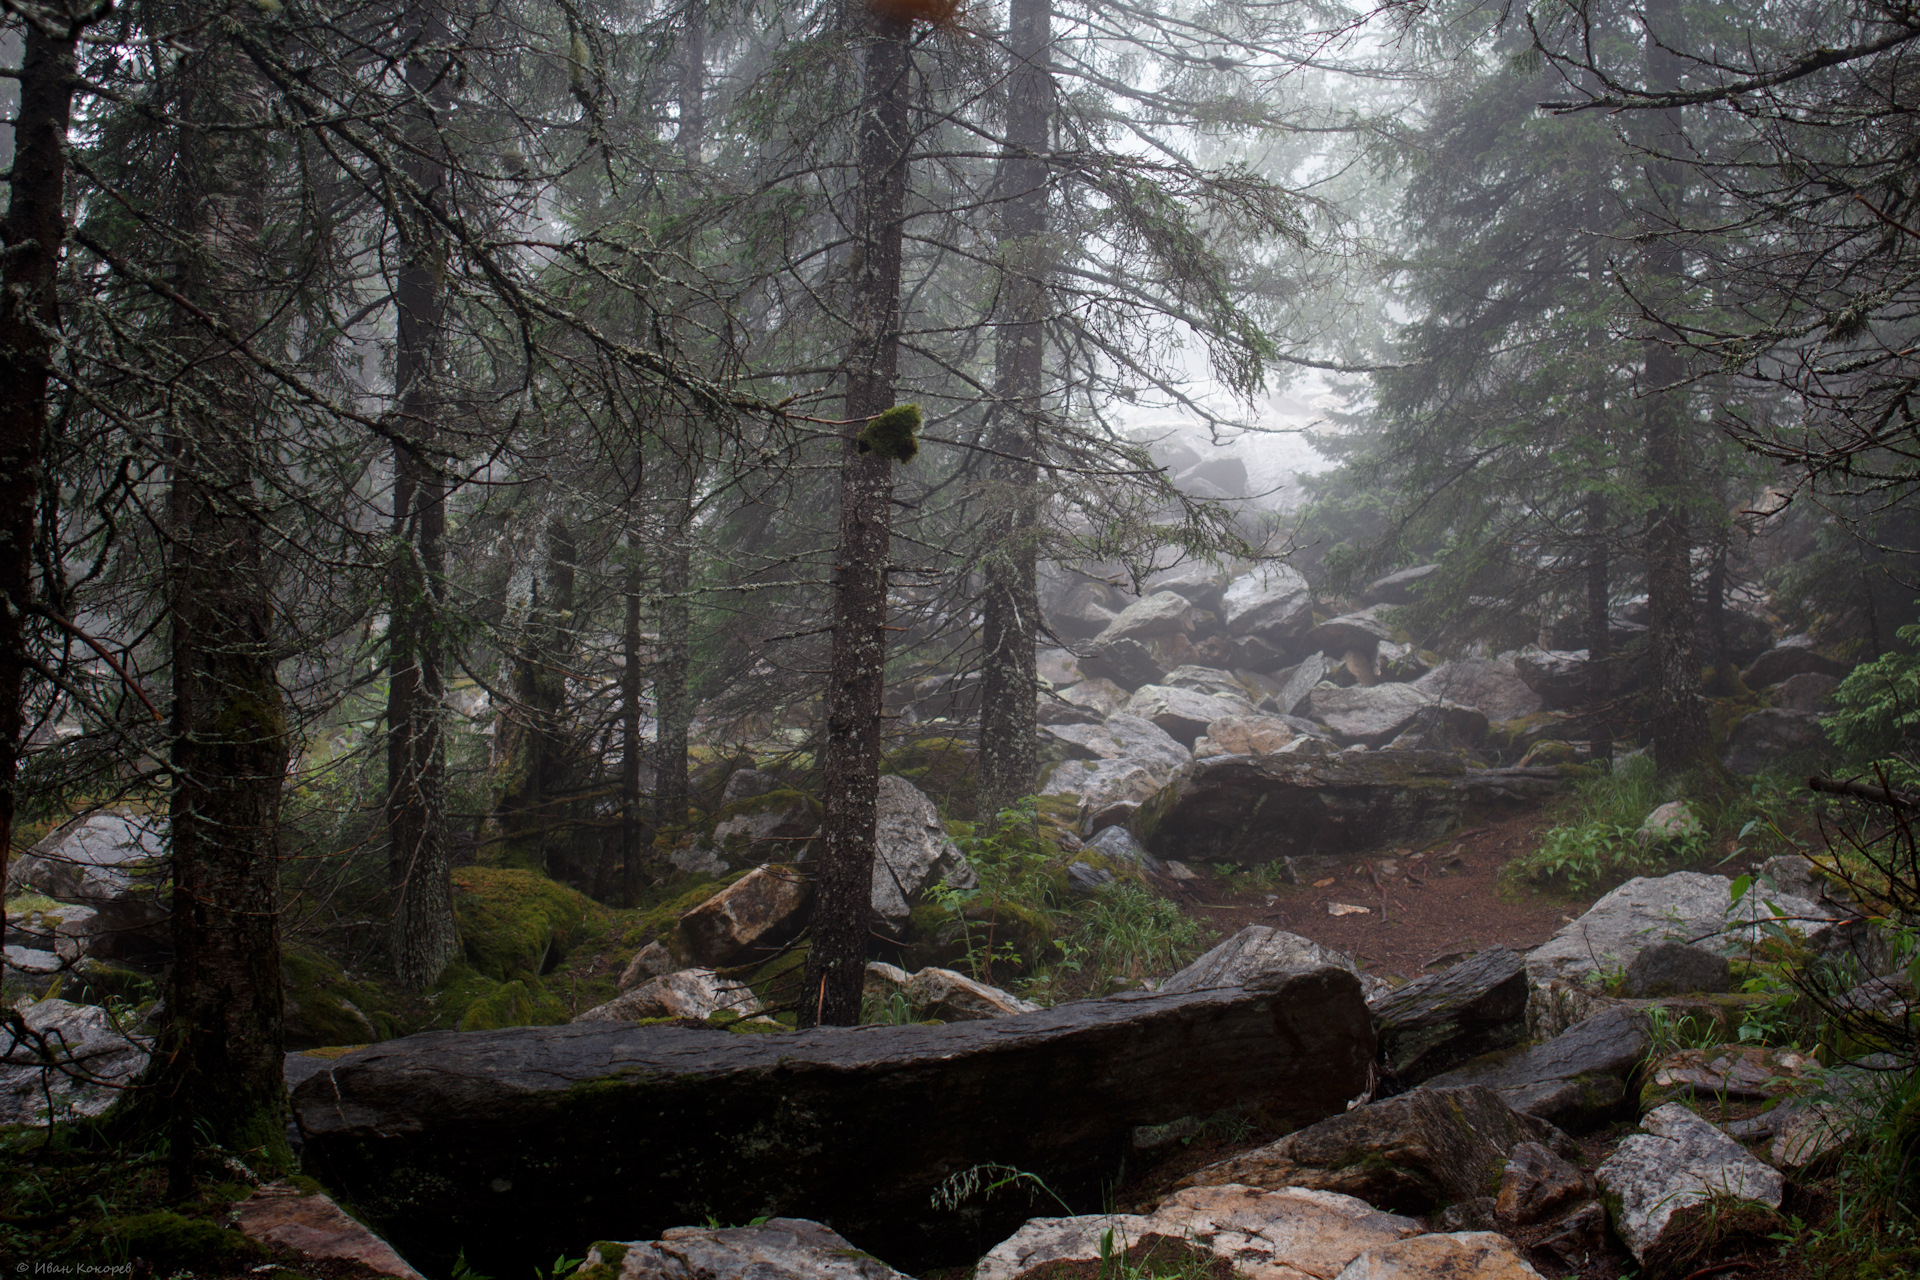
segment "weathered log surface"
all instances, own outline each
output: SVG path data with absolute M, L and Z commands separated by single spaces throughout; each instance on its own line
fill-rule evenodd
M 366 1048 L 303 1081 L 293 1094 L 309 1167 L 345 1194 L 396 1247 L 429 1271 L 446 1270 L 459 1250 L 489 1275 L 518 1274 L 590 1239 L 641 1239 L 690 1222 L 743 1222 L 762 1215 L 804 1216 L 828 1223 L 862 1248 L 904 1269 L 971 1261 L 1034 1211 L 1018 1190 L 946 1209 L 930 1202 L 944 1179 L 992 1162 L 1037 1174 L 1069 1201 L 1097 1208 L 1101 1183 L 1117 1175 L 1133 1127 L 1241 1105 L 1288 1129 L 1338 1112 L 1365 1088 L 1375 1040 L 1356 977 L 1324 968 L 1283 977 L 1264 988 L 1121 996 L 992 1021 L 936 1027 L 879 1026 L 760 1036 L 667 1026 L 584 1024 L 478 1033 L 431 1032 Z

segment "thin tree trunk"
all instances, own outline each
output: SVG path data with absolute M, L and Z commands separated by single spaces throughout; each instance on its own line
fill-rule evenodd
M 688 753 L 693 704 L 690 688 L 690 613 L 692 505 L 696 475 L 695 442 L 696 422 L 690 413 L 671 413 L 679 437 L 668 450 L 662 548 L 659 648 L 655 673 L 656 733 L 655 764 L 655 822 L 659 828 L 683 828 L 689 820 L 690 791 Z M 703 7 L 698 6 L 690 13 L 679 98 L 679 146 L 690 171 L 700 165 L 704 123 L 706 21 Z
M 1707 749 L 1708 729 L 1698 663 L 1691 565 L 1692 542 L 1686 505 L 1689 483 L 1685 443 L 1687 434 L 1687 392 L 1677 386 L 1687 374 L 1686 361 L 1671 343 L 1678 335 L 1658 330 L 1644 340 L 1645 480 L 1655 500 L 1646 527 L 1645 550 L 1654 687 L 1650 706 L 1655 760 L 1664 771 L 1688 767 Z M 1646 166 L 1646 231 L 1654 235 L 1646 257 L 1646 287 L 1658 306 L 1679 307 L 1683 267 L 1682 252 L 1675 231 L 1683 201 L 1684 175 L 1674 155 L 1685 145 L 1678 110 L 1651 113 L 1651 139 Z M 1677 58 L 1655 42 L 1657 38 L 1673 39 L 1680 28 L 1673 0 L 1662 0 L 1648 9 L 1649 38 L 1646 54 L 1649 82 L 1656 87 L 1679 86 Z
M 909 156 L 909 23 L 869 13 L 858 167 L 857 248 L 851 304 L 852 334 L 844 415 L 852 421 L 843 443 L 839 544 L 824 756 L 823 837 L 806 990 L 799 1012 L 802 1024 L 853 1025 L 859 1016 L 869 930 L 886 651 L 885 634 L 892 481 L 890 459 L 878 451 L 862 453 L 855 444 L 861 421 L 891 408 L 898 365 L 903 231 Z
M 54 339 L 60 320 L 55 284 L 61 247 L 68 233 L 63 195 L 77 44 L 86 23 L 76 21 L 63 31 L 50 32 L 39 23 L 27 22 L 18 79 L 19 95 L 7 208 L 0 230 L 6 253 L 0 257 L 0 884 L 4 884 L 16 810 L 15 784 L 25 729 L 24 706 L 29 657 L 26 617 L 35 600 L 32 553 L 41 498 L 48 415 L 47 397 Z M 0 934 L 5 933 L 5 902 L 0 900 Z
M 644 854 L 642 821 L 642 763 L 649 748 L 643 738 L 640 702 L 643 685 L 642 595 L 644 584 L 642 564 L 644 536 L 635 521 L 629 533 L 624 591 L 625 614 L 622 641 L 622 747 L 620 848 L 622 905 L 631 906 L 638 900 L 641 865 Z M 645 463 L 640 447 L 635 445 L 635 491 L 636 499 L 642 490 Z
M 278 928 L 277 818 L 288 755 L 284 702 L 277 680 L 262 522 L 249 502 L 261 464 L 256 437 L 261 393 L 251 364 L 184 315 L 176 339 L 193 374 L 180 382 L 171 447 L 169 579 L 173 689 L 171 829 L 173 967 L 167 1028 L 156 1056 L 170 1115 L 171 1185 L 179 1195 L 191 1189 L 193 1152 L 203 1140 L 230 1152 L 258 1170 L 286 1164 L 283 1009 Z M 176 287 L 194 306 L 246 334 L 256 326 L 248 304 L 264 219 L 266 147 L 246 126 L 262 126 L 267 114 L 263 87 L 244 58 L 222 43 L 209 24 L 208 42 L 180 62 L 169 117 L 179 122 L 173 224 L 183 242 Z
M 1586 496 L 1583 515 L 1586 538 L 1586 629 L 1588 653 L 1589 759 L 1612 761 L 1613 750 L 1608 703 L 1611 697 L 1611 672 L 1609 504 L 1606 494 L 1597 489 Z M 1588 241 L 1588 286 L 1596 317 L 1587 330 L 1585 344 L 1590 361 L 1601 361 L 1607 348 L 1605 331 L 1597 320 L 1602 299 L 1603 243 L 1597 230 Z M 1587 388 L 1586 423 L 1600 459 L 1609 458 L 1605 376 L 1596 363 Z
M 444 354 L 446 241 L 433 216 L 445 209 L 446 166 L 440 156 L 437 114 L 444 109 L 445 21 L 437 4 L 424 0 L 409 7 L 404 26 L 415 48 L 406 65 L 409 150 L 401 165 L 425 204 L 402 220 L 403 260 L 397 282 L 398 335 L 395 374 L 399 410 L 394 451 L 393 558 L 390 571 L 387 824 L 392 905 L 390 955 L 397 980 L 416 991 L 434 983 L 458 949 L 445 824 L 446 781 L 442 601 L 445 564 L 445 479 L 431 455 L 438 433 L 437 373 Z
M 980 745 L 980 816 L 987 820 L 1033 788 L 1038 767 L 1037 752 L 1035 647 L 1038 621 L 1036 574 L 1038 506 L 1035 460 L 1039 451 L 1047 297 L 1045 251 L 1052 88 L 1048 67 L 1052 0 L 1014 0 L 1010 8 L 1008 150 L 1001 171 L 1006 202 L 996 256 L 1001 265 L 1001 303 L 1005 316 L 996 333 L 995 395 L 989 471 L 996 514 L 990 525 L 982 631 L 983 658 Z
M 555 860 L 552 833 L 565 789 L 565 741 L 560 729 L 565 702 L 565 669 L 571 657 L 577 549 L 570 530 L 561 520 L 548 521 L 539 571 L 535 575 L 521 647 L 515 659 L 512 691 L 516 704 L 503 727 L 507 737 L 497 810 L 502 835 L 501 863 L 545 872 L 561 880 L 572 876 L 573 868 L 566 859 Z

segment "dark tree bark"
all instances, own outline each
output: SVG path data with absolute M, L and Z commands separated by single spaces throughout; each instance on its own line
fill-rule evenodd
M 78 43 L 92 14 L 65 22 L 27 22 L 19 75 L 19 99 L 6 213 L 0 229 L 5 255 L 0 257 L 0 883 L 4 883 L 16 809 L 15 785 L 24 731 L 24 702 L 29 661 L 27 616 L 34 605 L 33 556 L 41 500 L 48 415 L 47 399 L 54 341 L 60 320 L 55 281 L 67 227 L 64 201 L 67 145 Z M 0 934 L 5 928 L 5 903 L 0 901 Z
M 892 485 L 891 460 L 878 451 L 861 452 L 855 442 L 863 421 L 892 407 L 898 362 L 903 233 L 909 156 L 910 23 L 868 13 L 864 97 L 859 141 L 856 246 L 851 298 L 852 346 L 848 362 L 841 480 L 838 558 L 824 753 L 823 840 L 805 994 L 799 1014 L 803 1024 L 853 1025 L 859 1017 L 869 930 L 886 650 L 885 635 Z
M 656 730 L 655 771 L 655 822 L 658 827 L 685 827 L 689 816 L 688 738 L 695 705 L 690 689 L 690 607 L 693 488 L 696 480 L 695 444 L 696 422 L 690 413 L 671 414 L 679 435 L 659 469 L 666 477 L 661 552 L 659 644 L 655 674 Z M 706 20 L 703 7 L 691 11 L 679 96 L 679 147 L 690 171 L 700 164 L 704 122 Z
M 1663 771 L 1688 767 L 1707 749 L 1708 728 L 1698 663 L 1691 565 L 1692 538 L 1686 505 L 1690 479 L 1686 448 L 1688 395 L 1679 385 L 1688 373 L 1677 335 L 1659 328 L 1646 337 L 1643 369 L 1645 481 L 1654 499 L 1645 531 L 1645 558 L 1649 600 L 1653 685 L 1650 707 L 1654 758 Z M 1677 310 L 1684 266 L 1680 242 L 1674 232 L 1680 219 L 1685 177 L 1678 155 L 1685 143 L 1678 109 L 1649 113 L 1650 136 L 1646 166 L 1644 223 L 1652 235 L 1645 262 L 1645 286 L 1667 314 Z M 1677 57 L 1656 41 L 1679 33 L 1676 6 L 1669 0 L 1648 8 L 1650 38 L 1645 55 L 1651 86 L 1678 86 L 1681 76 Z
M 572 656 L 576 548 L 570 529 L 557 518 L 548 522 L 540 568 L 535 574 L 519 651 L 515 656 L 511 691 L 515 704 L 502 720 L 501 781 L 496 811 L 500 829 L 500 863 L 542 871 L 561 879 L 575 875 L 575 868 L 553 860 L 552 829 L 567 800 L 567 750 L 562 718 L 565 707 L 565 671 Z
M 171 826 L 173 968 L 168 1023 L 156 1056 L 169 1115 L 172 1189 L 187 1193 L 196 1146 L 209 1141 L 259 1169 L 286 1163 L 283 1013 L 278 927 L 277 818 L 289 751 L 283 697 L 277 682 L 264 525 L 250 498 L 261 468 L 256 427 L 264 396 L 251 363 L 183 309 L 173 338 L 186 373 L 175 385 L 169 502 L 169 581 L 173 688 Z M 203 41 L 183 55 L 173 76 L 166 116 L 177 122 L 172 221 L 179 247 L 175 286 L 192 307 L 223 322 L 230 333 L 253 333 L 252 282 L 257 277 L 267 178 L 266 147 L 256 132 L 267 116 L 265 89 L 247 61 L 207 24 Z
M 410 5 L 403 24 L 412 52 L 406 64 L 408 150 L 401 163 L 419 206 L 406 210 L 401 225 L 403 259 L 396 284 L 397 329 L 394 476 L 389 596 L 388 795 L 389 878 L 393 899 L 389 946 L 395 975 L 404 986 L 421 990 L 435 982 L 458 949 L 445 828 L 446 764 L 444 733 L 443 594 L 445 570 L 445 477 L 434 457 L 439 418 L 438 377 L 444 357 L 446 238 L 436 218 L 445 212 L 447 175 L 437 126 L 446 100 L 446 27 L 442 11 L 430 0 Z
M 1038 509 L 1036 460 L 1040 446 L 1047 296 L 1044 259 L 1047 222 L 1048 148 L 1053 96 L 1048 64 L 1052 0 L 1013 0 L 1010 10 L 1010 57 L 1007 153 L 1000 166 L 1004 203 L 996 257 L 1001 265 L 1000 305 L 1005 318 L 997 328 L 989 471 L 994 516 L 989 524 L 983 607 L 980 760 L 980 815 L 986 820 L 1034 788 L 1037 765 L 1035 646 L 1038 626 L 1036 571 Z
M 643 763 L 650 749 L 643 735 L 641 700 L 644 678 L 642 622 L 643 568 L 645 536 L 631 510 L 624 589 L 625 613 L 622 640 L 622 758 L 620 804 L 620 902 L 631 907 L 638 899 L 642 862 L 645 855 L 642 813 Z M 634 502 L 644 490 L 645 461 L 643 448 L 637 443 L 634 450 Z

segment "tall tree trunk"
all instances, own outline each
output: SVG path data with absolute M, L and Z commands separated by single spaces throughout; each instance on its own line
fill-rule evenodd
M 858 153 L 857 230 L 850 313 L 853 329 L 845 399 L 846 430 L 842 459 L 838 558 L 824 756 L 823 845 L 804 998 L 798 1013 L 803 1024 L 853 1025 L 859 1016 L 869 932 L 886 651 L 885 638 L 892 482 L 890 457 L 856 446 L 861 422 L 892 407 L 898 365 L 903 234 L 909 155 L 910 26 L 906 21 L 868 13 L 864 95 Z
M 574 868 L 564 859 L 555 860 L 552 833 L 566 791 L 566 743 L 561 729 L 566 694 L 565 671 L 572 655 L 576 546 L 570 530 L 562 520 L 550 519 L 543 536 L 539 568 L 534 575 L 519 651 L 514 657 L 512 691 L 515 705 L 504 719 L 500 793 L 496 808 L 501 838 L 500 863 L 544 872 L 562 880 L 574 876 Z
M 620 902 L 629 907 L 638 900 L 641 866 L 644 855 L 642 822 L 643 762 L 649 749 L 644 737 L 641 704 L 643 677 L 642 595 L 645 582 L 642 569 L 644 534 L 631 512 L 624 589 L 625 616 L 622 637 L 622 760 L 620 802 Z M 636 444 L 634 493 L 638 499 L 644 478 L 644 461 L 641 448 Z
M 6 212 L 0 230 L 5 252 L 0 258 L 0 884 L 4 884 L 16 810 L 15 784 L 25 728 L 24 703 L 29 658 L 26 616 L 35 599 L 32 552 L 41 500 L 48 415 L 47 397 L 55 334 L 61 322 L 55 285 L 60 252 L 68 231 L 64 204 L 65 150 L 70 123 L 77 45 L 86 23 L 76 20 L 63 29 L 27 22 L 18 78 L 19 96 Z M 0 935 L 5 931 L 5 906 L 0 900 Z
M 666 480 L 662 506 L 659 642 L 655 672 L 656 734 L 655 765 L 655 822 L 658 827 L 685 827 L 689 816 L 688 740 L 694 704 L 689 687 L 691 615 L 690 609 L 692 508 L 696 478 L 696 420 L 690 412 L 669 412 L 676 439 L 670 441 L 660 470 Z M 706 18 L 703 5 L 691 10 L 679 94 L 679 129 L 677 141 L 689 173 L 700 166 L 704 128 Z
M 259 1169 L 286 1163 L 283 1004 L 278 918 L 277 818 L 288 755 L 284 705 L 276 674 L 264 530 L 251 498 L 262 463 L 257 444 L 262 392 L 251 364 L 184 313 L 174 339 L 189 375 L 179 381 L 171 449 L 169 581 L 173 688 L 171 830 L 173 968 L 167 1027 L 155 1061 L 163 1064 L 160 1094 L 170 1104 L 171 1186 L 182 1195 L 190 1188 L 194 1148 L 207 1140 Z M 264 89 L 247 60 L 220 40 L 218 24 L 208 23 L 202 41 L 178 63 L 168 117 L 178 122 L 173 223 L 182 245 L 175 287 L 198 311 L 224 320 L 232 333 L 250 333 L 267 176 L 266 145 L 256 130 L 268 119 Z
M 1613 750 L 1608 703 L 1611 697 L 1611 673 L 1609 501 L 1606 494 L 1597 489 L 1586 496 L 1583 513 L 1586 542 L 1586 630 L 1588 649 L 1589 759 L 1612 761 Z M 1604 246 L 1597 228 L 1589 239 L 1587 268 L 1589 293 L 1595 316 L 1584 338 L 1591 368 L 1586 396 L 1586 426 L 1600 460 L 1608 457 L 1607 383 L 1599 363 L 1608 347 L 1605 332 L 1598 319 L 1603 294 Z
M 1663 329 L 1649 334 L 1644 343 L 1645 481 L 1654 498 L 1644 536 L 1653 672 L 1651 713 L 1655 762 L 1666 771 L 1692 765 L 1708 746 L 1708 728 L 1697 654 L 1691 563 L 1692 542 L 1687 507 L 1690 478 L 1686 454 L 1688 392 L 1677 386 L 1687 374 L 1686 360 L 1673 344 L 1678 335 Z M 1656 307 L 1679 308 L 1684 264 L 1677 229 L 1683 202 L 1684 170 L 1675 157 L 1685 143 L 1678 109 L 1652 113 L 1646 166 L 1644 230 L 1652 235 L 1645 262 L 1645 286 Z M 1648 8 L 1649 37 L 1646 50 L 1649 84 L 1657 89 L 1680 86 L 1678 58 L 1657 42 L 1677 39 L 1679 21 L 1674 0 L 1661 0 Z
M 1002 162 L 1003 228 L 997 247 L 1004 317 L 996 333 L 994 404 L 989 473 L 995 513 L 990 525 L 982 626 L 983 661 L 980 742 L 980 816 L 987 819 L 1033 789 L 1037 767 L 1035 646 L 1038 622 L 1036 571 L 1038 509 L 1036 460 L 1040 446 L 1046 305 L 1047 157 L 1053 98 L 1048 64 L 1053 0 L 1012 0 L 1009 17 L 1010 73 L 1006 155 Z
M 446 173 L 437 124 L 446 99 L 446 24 L 435 0 L 418 0 L 408 7 L 403 23 L 412 50 L 406 64 L 408 150 L 401 167 L 417 190 L 421 207 L 404 210 L 401 228 L 403 259 L 396 284 L 398 324 L 395 376 L 399 413 L 395 423 L 392 560 L 390 569 L 387 823 L 392 911 L 389 948 L 395 975 L 404 986 L 418 990 L 433 984 L 458 950 L 445 824 L 446 780 L 442 606 L 445 565 L 445 478 L 432 454 L 438 434 L 438 375 L 444 358 L 446 239 L 435 217 L 445 211 Z

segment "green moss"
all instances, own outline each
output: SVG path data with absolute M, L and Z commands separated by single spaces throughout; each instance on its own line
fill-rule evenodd
M 467 961 L 479 972 L 502 982 L 543 972 L 574 942 L 589 918 L 605 916 L 604 910 L 576 891 L 529 870 L 499 867 L 462 867 L 453 873 L 455 912 Z
M 680 918 L 712 897 L 722 889 L 749 874 L 755 868 L 744 868 L 719 879 L 696 878 L 692 886 L 665 900 L 638 913 L 626 927 L 622 936 L 622 945 L 632 951 L 658 938 L 671 947 L 675 926 Z
M 106 1228 L 111 1249 L 123 1256 L 151 1262 L 156 1274 L 168 1275 L 180 1270 L 192 1273 L 228 1270 L 264 1259 L 266 1251 L 238 1231 L 172 1212 L 160 1211 L 121 1219 Z
M 629 1247 L 624 1243 L 609 1241 L 596 1241 L 589 1249 L 586 1263 L 573 1273 L 572 1280 L 617 1280 Z
M 950 737 L 927 737 L 904 744 L 883 756 L 880 772 L 905 778 L 933 799 L 943 812 L 965 819 L 978 817 L 974 810 L 977 793 L 977 764 L 973 747 L 965 741 Z
M 863 454 L 872 453 L 891 461 L 904 464 L 912 461 L 918 452 L 917 434 L 921 425 L 921 413 L 917 404 L 900 404 L 887 410 L 868 421 L 857 438 L 858 451 Z
M 477 1031 L 523 1026 L 557 1025 L 570 1021 L 571 1013 L 566 1004 L 542 985 L 538 978 L 528 978 L 494 985 L 467 1004 L 455 1026 L 461 1031 Z
M 362 1044 L 403 1034 L 406 1030 L 389 991 L 378 983 L 352 978 L 336 960 L 316 948 L 290 941 L 282 947 L 282 970 L 287 999 L 287 1032 L 289 1048 L 299 1049 L 331 1044 Z

